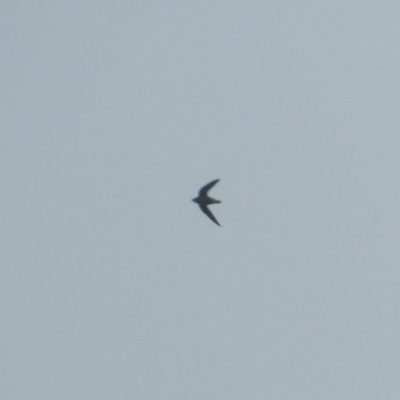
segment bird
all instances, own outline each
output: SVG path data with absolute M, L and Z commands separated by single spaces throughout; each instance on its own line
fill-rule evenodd
M 218 183 L 220 179 L 215 179 L 204 186 L 200 189 L 198 193 L 198 197 L 197 197 L 191 200 L 198 204 L 200 208 L 213 222 L 219 226 L 220 226 L 219 222 L 217 220 L 208 208 L 207 206 L 211 204 L 217 204 L 222 202 L 220 201 L 212 198 L 208 196 L 208 192 L 214 185 Z

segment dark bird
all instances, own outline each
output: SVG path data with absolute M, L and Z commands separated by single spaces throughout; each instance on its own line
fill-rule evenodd
M 215 184 L 219 182 L 219 179 L 217 179 L 212 181 L 200 189 L 198 197 L 194 198 L 192 201 L 198 204 L 201 210 L 215 223 L 220 226 L 220 225 L 217 220 L 208 208 L 207 206 L 211 204 L 214 204 L 221 203 L 221 201 L 212 198 L 208 196 L 208 192 Z

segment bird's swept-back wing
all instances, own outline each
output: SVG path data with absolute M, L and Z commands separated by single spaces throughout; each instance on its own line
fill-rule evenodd
M 200 209 L 215 223 L 219 226 L 221 226 L 220 225 L 217 220 L 211 212 L 206 205 L 200 205 Z
M 206 195 L 209 190 L 217 183 L 218 183 L 220 179 L 216 179 L 207 184 L 199 190 L 199 195 Z

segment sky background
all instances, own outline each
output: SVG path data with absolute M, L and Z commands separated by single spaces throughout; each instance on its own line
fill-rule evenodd
M 0 320 L 0 398 L 10 400 L 225 400 L 338 400 L 398 400 L 400 391 L 400 44 L 399 1 L 297 1 L 136 1 L 1 1 L 0 6 L 0 177 L 1 181 Z M 201 186 L 216 178 L 222 179 L 209 194 L 223 202 L 210 208 L 223 227 L 216 226 L 191 201 Z

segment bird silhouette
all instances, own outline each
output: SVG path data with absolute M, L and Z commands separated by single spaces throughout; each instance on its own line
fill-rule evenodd
M 220 226 L 219 222 L 217 220 L 208 208 L 207 206 L 211 204 L 217 204 L 222 202 L 220 201 L 212 198 L 208 196 L 208 192 L 215 184 L 219 182 L 219 179 L 216 179 L 207 184 L 199 190 L 198 194 L 199 194 L 197 198 L 192 199 L 192 201 L 198 204 L 200 208 L 213 222 L 219 226 Z

